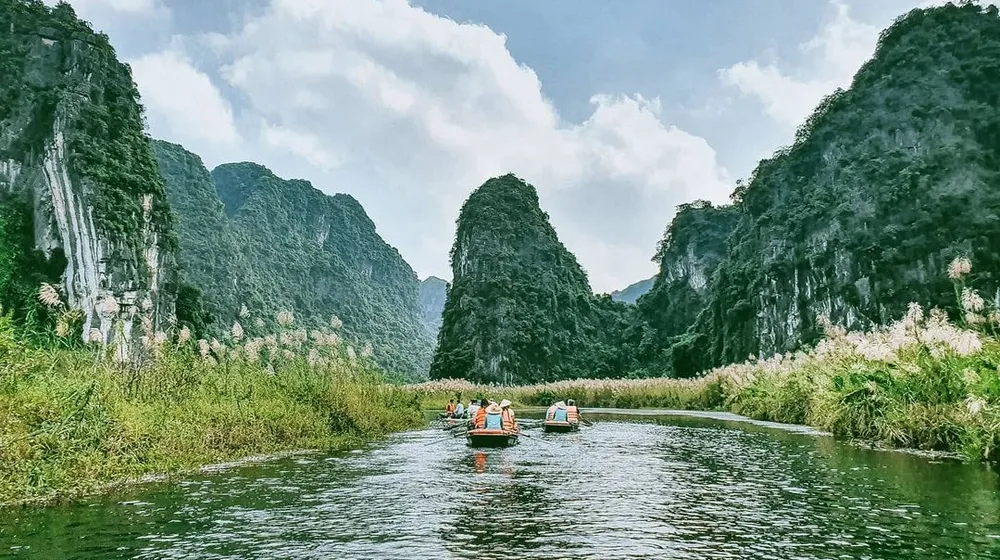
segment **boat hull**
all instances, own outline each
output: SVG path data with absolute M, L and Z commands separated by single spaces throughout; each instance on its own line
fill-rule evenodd
M 474 429 L 467 432 L 466 437 L 468 445 L 472 447 L 484 447 L 499 448 L 508 447 L 517 444 L 518 440 L 518 433 L 499 430 L 494 430 Z
M 545 421 L 542 425 L 544 433 L 566 433 L 576 431 L 580 428 L 578 423 L 574 423 L 559 421 Z

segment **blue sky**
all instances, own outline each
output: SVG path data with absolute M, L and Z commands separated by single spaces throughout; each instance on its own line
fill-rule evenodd
M 325 192 L 348 192 L 360 200 L 386 240 L 397 248 L 422 278 L 432 274 L 450 279 L 448 255 L 460 206 L 471 191 L 490 177 L 512 171 L 533 184 L 561 239 L 578 256 L 596 291 L 613 291 L 656 272 L 651 256 L 677 205 L 698 198 L 724 203 L 736 180 L 750 175 L 757 161 L 792 140 L 795 128 L 824 95 L 849 84 L 854 71 L 872 54 L 879 31 L 909 9 L 937 2 L 918 0 L 616 0 L 476 0 L 72 0 L 76 12 L 109 35 L 120 57 L 132 65 L 153 136 L 176 142 L 201 155 L 209 167 L 229 161 L 257 161 L 286 177 L 303 177 Z

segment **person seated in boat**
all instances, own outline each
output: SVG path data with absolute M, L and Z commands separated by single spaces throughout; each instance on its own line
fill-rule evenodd
M 480 407 L 479 401 L 475 399 L 470 399 L 469 405 L 466 409 L 466 413 L 469 419 L 474 422 L 477 414 Z
M 455 408 L 452 417 L 459 419 L 464 418 L 465 414 L 465 409 L 463 404 L 460 399 L 455 406 Z
M 568 414 L 566 403 L 562 401 L 558 401 L 551 406 L 548 410 L 546 416 L 546 421 L 554 421 L 565 422 L 569 420 L 567 418 Z
M 480 406 L 474 419 L 473 427 L 477 429 L 481 429 L 485 427 L 486 421 L 486 411 L 489 406 L 484 399 L 480 401 Z
M 491 401 L 489 405 L 483 409 L 483 418 L 484 420 L 483 427 L 488 430 L 500 430 L 504 429 L 503 414 L 503 409 L 496 403 Z
M 448 403 L 445 408 L 444 417 L 449 418 L 453 417 L 455 409 L 454 399 L 449 399 Z
M 575 403 L 575 399 L 568 399 L 566 402 L 566 420 L 572 424 L 576 424 L 579 423 L 581 417 L 580 416 L 579 410 Z
M 499 406 L 501 410 L 502 425 L 504 430 L 516 432 L 518 428 L 514 412 L 511 406 L 511 401 L 505 399 L 501 401 Z

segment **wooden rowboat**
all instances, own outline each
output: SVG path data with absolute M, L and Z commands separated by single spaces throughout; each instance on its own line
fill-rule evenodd
M 518 440 L 518 432 L 504 430 L 479 428 L 468 430 L 466 434 L 467 444 L 472 447 L 508 447 L 517 444 Z
M 566 433 L 580 430 L 579 429 L 579 423 L 572 423 L 565 421 L 547 420 L 542 423 L 543 431 L 547 433 Z

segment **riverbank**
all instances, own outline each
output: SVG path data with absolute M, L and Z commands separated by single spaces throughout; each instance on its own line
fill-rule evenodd
M 807 425 L 831 433 L 840 438 L 869 441 L 884 446 L 960 453 L 971 460 L 999 460 L 1000 452 L 1000 339 L 979 329 L 958 328 L 937 310 L 927 315 L 915 304 L 903 319 L 886 328 L 864 333 L 848 333 L 826 322 L 824 339 L 810 350 L 718 368 L 697 379 L 573 380 L 519 387 L 476 385 L 460 380 L 440 380 L 406 387 L 425 407 L 438 408 L 458 394 L 465 400 L 479 396 L 508 398 L 521 405 L 547 406 L 556 400 L 575 399 L 581 407 L 635 408 L 662 408 L 728 411 L 758 420 Z
M 301 356 L 280 351 L 271 358 L 251 354 L 237 345 L 213 344 L 200 353 L 197 342 L 156 342 L 141 362 L 121 364 L 101 349 L 40 349 L 18 342 L 7 319 L 0 319 L 0 504 L 44 502 L 94 492 L 128 481 L 141 481 L 151 476 L 191 471 L 202 466 L 297 449 L 342 449 L 419 425 L 424 421 L 412 397 L 396 387 L 384 383 L 373 365 L 337 348 Z

